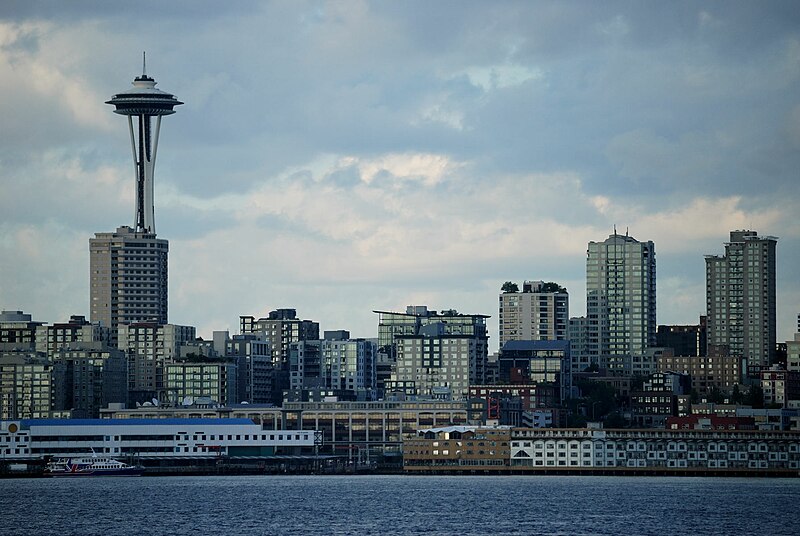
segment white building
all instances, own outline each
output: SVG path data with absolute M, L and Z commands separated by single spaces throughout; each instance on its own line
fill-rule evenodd
M 656 268 L 655 247 L 652 241 L 640 242 L 627 235 L 620 235 L 615 233 L 603 242 L 589 242 L 587 252 L 586 275 L 588 331 L 586 344 L 590 362 L 595 363 L 613 373 L 624 373 L 630 356 L 643 355 L 645 350 L 656 345 Z
M 566 289 L 554 283 L 546 283 L 542 281 L 524 281 L 522 292 L 505 292 L 499 295 L 499 334 L 500 348 L 509 340 L 566 340 L 569 320 L 569 298 Z
M 145 463 L 149 459 L 189 459 L 227 457 L 269 457 L 278 453 L 291 454 L 299 453 L 300 449 L 314 447 L 315 431 L 263 430 L 261 426 L 248 419 L 221 418 L 201 419 L 133 419 L 37 419 L 0 422 L 0 455 L 7 460 L 35 460 L 47 457 L 69 457 L 93 452 L 112 457 L 134 456 Z

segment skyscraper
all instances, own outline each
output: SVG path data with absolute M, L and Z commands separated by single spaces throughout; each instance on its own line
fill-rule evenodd
M 156 81 L 147 75 L 143 64 L 143 74 L 133 80 L 133 88 L 115 95 L 106 103 L 115 106 L 115 113 L 127 116 L 134 164 L 136 191 L 133 227 L 121 226 L 113 233 L 97 233 L 90 241 L 90 317 L 92 322 L 100 322 L 114 329 L 121 323 L 146 322 L 167 323 L 167 267 L 168 241 L 156 238 L 153 196 L 153 178 L 162 116 L 173 114 L 175 106 L 182 104 L 175 96 L 155 88 Z M 134 130 L 134 116 L 138 125 Z M 157 119 L 153 129 L 153 118 Z M 117 339 L 112 335 L 113 343 Z
M 724 351 L 726 346 L 729 355 L 746 359 L 746 365 L 760 367 L 769 366 L 775 353 L 776 339 L 776 248 L 777 238 L 771 236 L 759 237 L 757 232 L 748 230 L 730 231 L 730 241 L 726 243 L 724 256 L 706 255 L 706 288 L 708 324 L 708 345 L 719 351 Z
M 589 242 L 587 252 L 587 315 L 588 319 L 586 349 L 590 354 L 590 362 L 606 368 L 613 373 L 625 373 L 630 371 L 630 356 L 641 356 L 648 347 L 655 346 L 656 340 L 656 270 L 655 247 L 652 241 L 640 242 L 627 235 L 621 235 L 616 232 L 603 242 Z

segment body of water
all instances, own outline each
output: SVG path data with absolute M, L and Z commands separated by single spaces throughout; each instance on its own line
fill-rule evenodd
M 262 534 L 313 535 L 551 535 L 555 534 L 650 535 L 800 535 L 800 479 L 531 476 L 474 477 L 462 476 L 397 476 L 108 477 L 77 479 L 0 479 L 0 534 L 41 535 L 257 535 Z

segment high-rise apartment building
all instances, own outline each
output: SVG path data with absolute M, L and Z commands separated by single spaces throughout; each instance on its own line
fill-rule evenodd
M 319 323 L 309 320 L 302 320 L 298 318 L 295 309 L 284 308 L 268 312 L 268 317 L 256 319 L 252 316 L 240 316 L 240 334 L 261 334 L 269 344 L 272 354 L 272 360 L 274 371 L 272 391 L 274 403 L 280 404 L 282 400 L 282 392 L 290 388 L 289 364 L 290 360 L 290 345 L 296 341 L 319 340 Z
M 621 235 L 616 232 L 603 242 L 588 242 L 586 272 L 588 332 L 587 348 L 591 362 L 608 369 L 610 373 L 625 373 L 632 355 L 642 355 L 648 347 L 655 346 L 656 340 L 656 268 L 655 247 L 653 241 L 641 242 L 626 234 Z
M 138 232 L 127 226 L 121 226 L 113 233 L 96 233 L 94 238 L 90 240 L 90 321 L 115 329 L 118 325 L 142 322 L 167 323 L 168 288 L 167 273 L 168 240 L 158 239 L 154 233 Z
M 131 402 L 145 402 L 164 395 L 164 366 L 174 361 L 180 354 L 180 346 L 195 341 L 196 333 L 195 327 L 170 324 L 144 323 L 121 324 L 118 329 L 119 340 L 118 341 L 119 349 L 125 351 L 128 357 L 128 382 L 129 398 Z
M 446 334 L 443 323 L 434 323 L 423 326 L 417 335 L 400 335 L 396 337 L 397 353 L 396 367 L 386 388 L 428 398 L 436 398 L 458 400 L 467 400 L 469 392 L 469 386 L 483 383 L 483 375 L 478 373 L 484 368 L 482 362 L 485 350 L 481 339 L 468 335 Z
M 730 232 L 730 241 L 725 243 L 725 255 L 706 255 L 706 289 L 708 344 L 717 347 L 727 347 L 729 355 L 745 359 L 748 367 L 768 367 L 775 355 L 776 341 L 776 248 L 777 238 L 771 236 L 759 237 L 756 231 L 739 230 Z
M 542 281 L 524 281 L 522 292 L 503 292 L 499 297 L 499 339 L 501 349 L 508 340 L 566 340 L 569 320 L 569 298 L 566 289 L 555 283 L 546 283 Z
M 376 392 L 376 363 L 375 359 L 377 346 L 375 340 L 361 339 L 351 339 L 349 332 L 342 330 L 324 332 L 324 340 L 312 341 L 302 341 L 292 344 L 290 352 L 291 368 L 290 386 L 292 390 L 312 389 L 329 391 L 338 394 L 344 394 L 354 400 L 374 400 Z
M 485 381 L 488 356 L 488 333 L 486 323 L 487 315 L 463 314 L 453 309 L 440 311 L 429 310 L 426 305 L 407 306 L 405 313 L 384 311 L 372 311 L 379 314 L 378 335 L 378 348 L 377 385 L 379 392 L 390 379 L 396 384 L 396 375 L 399 352 L 400 336 L 419 336 L 425 326 L 435 324 L 434 333 L 441 327 L 443 335 L 464 335 L 476 340 L 477 357 L 475 363 L 476 370 L 472 370 L 473 382 L 481 383 Z M 408 344 L 403 341 L 403 347 L 408 348 Z
M 252 334 L 241 334 L 230 337 L 227 331 L 214 331 L 214 347 L 218 353 L 235 362 L 237 366 L 237 390 L 236 401 L 254 404 L 262 404 L 270 402 L 273 398 L 272 392 L 274 369 L 270 347 L 264 336 Z
M 69 416 L 68 394 L 66 387 L 66 366 L 61 363 L 54 363 L 31 350 L 26 352 L 0 352 L 0 420 L 51 418 L 57 416 Z M 55 412 L 62 411 L 60 415 Z

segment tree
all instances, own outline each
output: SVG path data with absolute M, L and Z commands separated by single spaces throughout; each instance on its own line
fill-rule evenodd
M 734 404 L 741 404 L 743 400 L 743 396 L 740 390 L 739 385 L 740 384 L 735 384 L 733 388 L 731 398 L 731 402 Z
M 752 384 L 749 389 L 743 400 L 745 405 L 748 405 L 756 409 L 764 409 L 764 395 L 763 390 L 760 385 L 756 384 Z
M 501 291 L 504 293 L 517 293 L 519 292 L 519 288 L 517 284 L 510 281 L 506 281 L 501 287 Z
M 567 289 L 554 282 L 547 282 L 542 285 L 541 290 L 542 292 L 563 293 L 567 293 Z

